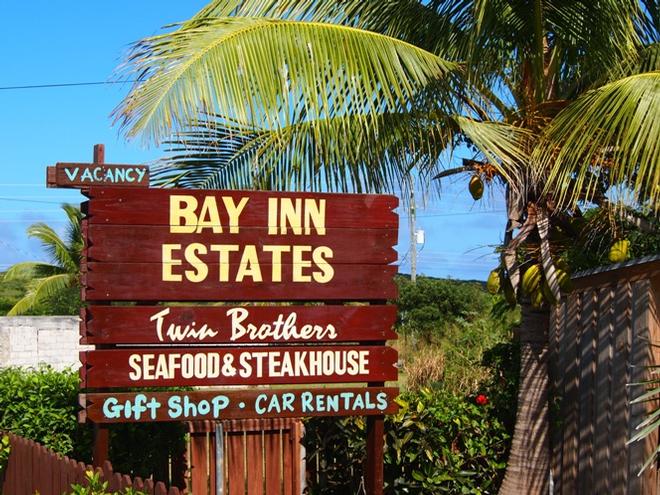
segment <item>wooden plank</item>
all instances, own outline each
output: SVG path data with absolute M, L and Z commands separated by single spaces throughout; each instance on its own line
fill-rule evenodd
M 610 451 L 612 455 L 609 482 L 611 493 L 627 493 L 628 481 L 628 447 L 626 443 L 628 439 L 629 407 L 629 397 L 627 384 L 630 383 L 629 361 L 632 333 L 631 311 L 632 307 L 632 288 L 629 282 L 625 281 L 616 286 L 615 292 L 614 327 L 614 343 L 612 367 L 612 417 L 610 443 Z
M 294 265 L 271 265 L 259 268 L 259 276 L 238 277 L 238 267 L 222 265 L 199 265 L 193 270 L 192 265 L 176 267 L 174 275 L 181 276 L 181 281 L 163 281 L 163 265 L 159 263 L 86 263 L 86 271 L 80 276 L 84 287 L 82 294 L 86 301 L 273 301 L 379 300 L 396 299 L 397 291 L 393 278 L 397 271 L 397 266 L 371 265 L 328 264 L 321 268 L 312 266 L 310 261 L 310 266 Z M 221 267 L 227 268 L 227 278 L 221 283 Z M 200 276 L 200 282 L 192 281 L 195 276 Z M 281 283 L 274 281 L 280 276 Z
M 279 430 L 265 432 L 264 439 L 265 477 L 266 488 L 265 493 L 269 495 L 278 495 L 282 494 L 282 464 L 283 460 L 282 456 L 281 433 Z
M 651 304 L 650 281 L 646 279 L 635 282 L 632 287 L 632 330 L 630 362 L 630 383 L 639 383 L 654 378 L 649 374 L 648 366 L 652 364 L 652 360 L 650 340 L 650 327 L 651 321 L 650 308 Z M 648 456 L 652 454 L 657 447 L 657 433 L 648 436 L 644 441 L 633 442 L 629 446 L 628 487 L 629 493 L 636 493 L 642 495 L 653 494 L 655 487 L 647 471 L 640 476 L 638 474 Z M 628 439 L 636 433 L 636 426 L 640 424 L 654 408 L 652 405 L 641 403 L 630 404 L 630 416 L 628 428 Z M 629 399 L 633 399 L 646 391 L 646 387 L 640 386 L 635 386 L 629 388 Z
M 149 167 L 145 165 L 113 164 L 87 163 L 78 163 L 58 162 L 55 166 L 47 168 L 47 187 L 62 188 L 85 188 L 93 186 L 118 187 L 131 187 L 148 188 L 150 180 Z
M 126 307 L 93 305 L 81 311 L 81 342 L 85 344 L 160 344 L 164 343 L 245 344 L 251 343 L 360 342 L 393 340 L 398 337 L 392 328 L 398 316 L 394 305 L 367 306 L 198 306 L 150 307 L 146 306 Z
M 598 292 L 596 367 L 595 384 L 594 421 L 594 493 L 611 493 L 609 485 L 609 475 L 611 456 L 609 447 L 612 413 L 611 391 L 612 383 L 613 330 L 614 305 L 614 286 L 601 288 Z
M 560 353 L 559 349 L 560 341 L 560 336 L 563 332 L 563 318 L 561 317 L 565 301 L 561 299 L 558 303 L 550 308 L 550 315 L 548 357 L 548 366 L 551 390 L 549 396 L 553 402 L 549 406 L 550 428 L 551 462 L 551 472 L 554 485 L 557 493 L 561 493 L 559 478 L 561 470 L 561 430 L 559 426 L 561 423 L 559 414 L 554 405 L 558 405 L 563 391 L 560 387 L 561 382 L 560 378 L 562 374 L 559 367 L 560 361 Z
M 596 332 L 596 294 L 594 290 L 587 289 L 583 292 L 582 301 L 582 310 L 580 316 L 580 330 L 579 346 L 580 350 L 579 373 L 579 415 L 578 430 L 579 434 L 578 447 L 578 481 L 579 493 L 586 493 L 593 487 L 594 421 L 594 398 L 595 366 L 596 358 L 595 354 Z
M 303 479 L 305 478 L 306 474 L 303 463 L 302 445 L 301 442 L 303 434 L 303 426 L 302 421 L 296 419 L 291 423 L 292 465 L 294 474 L 293 485 L 293 493 L 297 495 L 302 492 Z
M 207 465 L 208 463 L 206 441 L 207 432 L 203 432 L 191 431 L 190 436 L 191 476 L 191 491 L 194 493 L 204 493 L 209 490 L 208 481 Z
M 292 444 L 291 432 L 291 428 L 281 429 L 281 436 L 283 464 L 282 477 L 283 495 L 294 495 L 294 479 L 293 464 L 291 442 Z
M 226 456 L 228 467 L 228 476 L 229 488 L 228 495 L 245 495 L 246 491 L 246 473 L 244 441 L 244 434 L 241 432 L 232 432 L 227 434 L 228 442 L 228 449 Z
M 567 494 L 577 493 L 578 446 L 578 407 L 579 395 L 578 386 L 579 382 L 578 367 L 579 360 L 578 331 L 578 324 L 581 306 L 581 293 L 573 292 L 568 296 L 566 318 L 566 339 L 564 376 L 565 389 L 562 405 L 564 415 L 564 432 L 562 456 L 562 493 Z
M 383 463 L 384 447 L 384 416 L 370 416 L 367 420 L 367 442 L 366 446 L 367 456 L 365 471 L 365 479 L 366 493 L 373 495 L 382 495 L 384 487 L 384 467 Z
M 156 348 L 101 350 L 81 352 L 83 363 L 81 368 L 82 388 L 143 387 L 286 384 L 321 383 L 341 383 L 396 380 L 398 376 L 396 365 L 398 352 L 393 348 L 381 346 L 293 346 L 289 347 L 195 348 Z
M 281 226 L 282 206 L 291 203 L 291 207 L 299 212 L 309 212 L 314 204 L 323 214 L 325 228 L 355 228 L 364 229 L 383 228 L 387 229 L 398 228 L 398 217 L 393 211 L 398 205 L 398 197 L 390 195 L 381 195 L 252 191 L 165 189 L 134 189 L 91 187 L 85 194 L 89 199 L 87 213 L 90 224 L 117 225 L 178 225 L 184 222 L 179 215 L 173 214 L 171 222 L 170 211 L 171 206 L 174 213 L 187 206 L 198 217 L 215 220 L 216 206 L 220 225 L 226 230 L 232 226 L 239 228 L 253 226 Z M 227 205 L 236 208 L 237 214 L 229 216 Z M 207 214 L 201 215 L 206 206 Z M 312 227 L 311 232 L 319 232 Z M 242 207 L 243 199 L 248 198 Z
M 162 259 L 164 244 L 175 244 L 184 247 L 197 243 L 209 247 L 208 254 L 199 254 L 200 259 L 210 263 L 218 258 L 218 251 L 210 251 L 210 246 L 219 245 L 260 245 L 280 246 L 277 256 L 285 263 L 292 258 L 292 246 L 303 244 L 314 249 L 323 246 L 332 249 L 332 262 L 340 264 L 388 264 L 397 260 L 397 253 L 394 248 L 398 241 L 398 229 L 385 229 L 335 228 L 326 230 L 325 235 L 305 236 L 301 241 L 301 236 L 290 233 L 283 235 L 269 235 L 267 227 L 245 227 L 241 229 L 240 235 L 232 234 L 227 231 L 218 234 L 208 230 L 198 234 L 182 234 L 170 233 L 169 226 L 141 226 L 137 229 L 131 225 L 99 225 L 93 224 L 86 227 L 86 248 L 84 252 L 89 261 L 122 263 L 127 262 L 147 263 Z M 259 264 L 270 265 L 275 257 L 272 247 L 269 251 L 260 250 L 257 252 Z
M 248 475 L 247 478 L 247 495 L 264 495 L 264 489 L 263 441 L 263 432 L 245 432 L 246 457 L 247 463 L 246 467 Z
M 291 417 L 375 415 L 392 414 L 399 410 L 395 400 L 398 394 L 398 388 L 390 387 L 311 388 L 309 389 L 212 390 L 181 392 L 150 392 L 96 393 L 86 394 L 87 410 L 90 420 L 98 424 L 113 422 L 189 421 L 258 418 L 286 418 Z M 126 403 L 130 409 L 127 414 Z

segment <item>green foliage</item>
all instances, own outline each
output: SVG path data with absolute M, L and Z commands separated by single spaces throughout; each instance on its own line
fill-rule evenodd
M 496 493 L 503 475 L 509 443 L 509 435 L 490 404 L 477 405 L 472 397 L 466 397 L 441 389 L 423 389 L 419 392 L 404 394 L 400 399 L 401 410 L 395 415 L 386 417 L 385 481 L 387 494 L 470 493 L 481 494 Z M 312 465 L 319 460 L 318 479 L 311 479 L 310 494 L 359 493 L 365 450 L 366 424 L 364 418 L 316 418 L 307 420 L 304 441 L 308 454 L 308 462 Z
M 40 308 L 49 308 L 57 314 L 63 310 L 68 314 L 75 314 L 80 306 L 80 297 L 75 294 L 79 287 L 79 278 L 81 254 L 83 243 L 81 227 L 82 213 L 78 207 L 63 203 L 62 208 L 69 219 L 64 240 L 49 226 L 43 223 L 32 224 L 27 230 L 28 236 L 39 240 L 50 259 L 50 263 L 38 262 L 22 262 L 11 266 L 3 276 L 3 282 L 15 280 L 28 280 L 24 296 L 14 304 L 7 314 L 13 316 L 38 312 Z
M 501 297 L 487 294 L 482 284 L 420 277 L 415 285 L 402 277 L 398 279 L 400 287 L 398 330 L 400 334 L 398 345 L 400 358 L 403 362 L 403 375 L 407 380 L 401 384 L 407 386 L 409 379 L 412 389 L 423 385 L 431 385 L 441 377 L 443 388 L 462 394 L 476 390 L 482 382 L 490 377 L 490 371 L 482 365 L 483 353 L 497 344 L 507 342 L 511 339 L 511 328 L 519 322 L 519 311 L 501 303 Z
M 134 477 L 138 476 L 145 478 L 152 476 L 157 480 L 168 480 L 168 457 L 175 458 L 183 455 L 186 447 L 185 442 L 186 428 L 185 423 L 174 423 L 131 423 L 111 425 L 110 432 L 111 439 L 109 456 L 113 463 L 114 470 Z
M 399 310 L 398 323 L 398 330 L 402 333 L 415 335 L 429 342 L 442 336 L 448 324 L 473 321 L 480 315 L 487 311 L 490 305 L 490 299 L 483 289 L 482 284 L 443 279 L 435 279 L 424 277 L 418 277 L 416 283 L 412 283 L 407 277 L 397 277 L 397 283 L 399 290 L 399 297 L 397 301 Z
M 622 212 L 611 211 L 606 209 L 596 208 L 586 211 L 584 217 L 573 220 L 578 233 L 577 238 L 573 238 L 566 251 L 565 258 L 573 271 L 583 270 L 610 264 L 608 256 L 611 247 L 617 240 L 626 239 L 630 241 L 630 258 L 637 258 L 660 253 L 660 218 L 653 215 L 631 210 Z M 638 226 L 633 218 L 638 218 L 644 225 L 643 229 Z
M 8 435 L 5 434 L 0 437 L 0 488 L 2 485 L 3 477 L 8 462 L 11 451 L 10 439 Z
M 68 370 L 58 372 L 49 367 L 43 366 L 37 369 L 5 368 L 0 370 L 0 429 L 34 440 L 60 454 L 69 456 L 79 461 L 91 462 L 91 428 L 86 424 L 79 424 L 77 420 L 79 384 L 78 373 Z M 182 424 L 147 423 L 143 424 L 124 424 L 110 425 L 110 457 L 116 472 L 146 478 L 152 476 L 157 480 L 167 480 L 167 457 L 181 455 L 185 447 L 185 430 Z
M 0 369 L 0 430 L 8 431 L 39 442 L 59 454 L 72 456 L 81 461 L 87 461 L 90 456 L 90 444 L 91 438 L 87 429 L 79 426 L 77 420 L 78 402 L 77 398 L 79 378 L 77 373 L 69 370 L 58 372 L 47 366 L 43 366 L 35 370 L 29 370 L 12 367 Z
M 108 491 L 108 482 L 102 481 L 99 473 L 95 473 L 91 471 L 86 471 L 86 480 L 83 485 L 75 484 L 71 486 L 71 491 L 68 495 L 146 495 L 145 493 L 129 487 L 121 491 L 111 492 Z

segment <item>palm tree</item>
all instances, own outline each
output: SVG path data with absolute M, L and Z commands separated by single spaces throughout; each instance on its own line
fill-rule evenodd
M 83 245 L 81 226 L 82 214 L 78 207 L 68 204 L 63 204 L 62 208 L 68 217 L 68 223 L 64 240 L 49 226 L 44 223 L 37 223 L 30 226 L 27 230 L 28 237 L 38 238 L 51 259 L 52 263 L 38 262 L 24 262 L 18 263 L 9 268 L 4 276 L 4 280 L 23 279 L 31 279 L 27 293 L 8 311 L 8 316 L 14 316 L 24 314 L 43 303 L 79 286 L 79 280 L 81 253 Z
M 548 304 L 560 296 L 557 267 L 558 251 L 575 235 L 580 201 L 608 205 L 613 197 L 626 197 L 657 214 L 660 209 L 660 128 L 655 121 L 660 112 L 659 2 L 652 0 L 344 0 L 336 2 L 315 0 L 216 0 L 174 31 L 137 42 L 124 69 L 139 81 L 114 113 L 129 137 L 141 135 L 148 141 L 168 141 L 172 151 L 157 173 L 161 183 L 187 187 L 324 188 L 330 190 L 381 191 L 409 187 L 413 175 L 424 187 L 434 183 L 431 178 L 466 172 L 489 184 L 501 183 L 505 186 L 508 219 L 499 269 L 502 290 L 522 303 L 521 348 L 521 381 L 516 428 L 502 493 L 541 493 L 547 490 L 549 466 L 547 339 Z M 519 290 L 523 273 L 532 265 L 541 265 L 547 302 Z M 469 153 L 460 166 L 445 167 L 454 152 Z

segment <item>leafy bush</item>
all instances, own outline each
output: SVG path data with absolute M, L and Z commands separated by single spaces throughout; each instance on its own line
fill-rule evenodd
M 399 289 L 399 297 L 397 301 L 399 312 L 398 330 L 403 333 L 411 333 L 429 342 L 442 337 L 447 324 L 465 321 L 472 321 L 488 310 L 490 303 L 490 297 L 483 289 L 482 284 L 444 279 L 433 279 L 419 276 L 415 284 L 405 277 L 397 277 L 397 282 Z
M 91 444 L 92 438 L 90 425 L 77 423 L 79 379 L 77 372 L 69 370 L 59 372 L 45 366 L 36 369 L 8 368 L 0 369 L 0 429 L 37 441 L 56 452 L 86 463 L 91 462 Z M 185 445 L 184 424 L 152 423 L 139 424 L 122 424 L 110 425 L 110 455 L 115 471 L 145 478 L 152 476 L 157 480 L 167 480 L 167 458 L 182 455 Z
M 79 380 L 78 374 L 70 370 L 58 372 L 47 366 L 43 366 L 37 369 L 5 368 L 0 370 L 0 430 L 8 431 L 39 442 L 58 453 L 73 456 L 82 461 L 87 461 L 90 456 L 91 437 L 87 428 L 81 428 L 77 421 L 78 401 L 77 397 Z
M 86 471 L 86 480 L 84 484 L 85 485 L 75 484 L 71 486 L 72 491 L 68 495 L 146 495 L 144 492 L 138 491 L 131 488 L 126 488 L 120 492 L 108 492 L 108 482 L 105 482 L 100 479 L 100 475 L 91 471 Z
M 463 397 L 443 389 L 423 389 L 418 392 L 404 394 L 400 399 L 401 408 L 398 414 L 386 417 L 385 477 L 387 494 L 470 493 L 488 494 L 497 492 L 504 471 L 510 436 L 494 412 L 491 403 L 478 405 L 473 397 Z M 316 418 L 307 420 L 304 441 L 308 454 L 308 463 L 317 468 L 310 485 L 310 494 L 360 493 L 362 468 L 365 456 L 366 423 L 364 418 Z
M 11 447 L 10 440 L 9 436 L 5 434 L 0 437 L 0 487 L 2 486 L 3 476 L 8 463 L 10 452 L 11 454 Z

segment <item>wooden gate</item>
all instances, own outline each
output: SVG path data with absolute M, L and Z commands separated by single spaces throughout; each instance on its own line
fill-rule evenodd
M 573 280 L 575 288 L 552 312 L 550 331 L 550 369 L 554 400 L 552 410 L 552 468 L 556 494 L 658 494 L 657 470 L 653 467 L 640 476 L 636 476 L 647 457 L 658 447 L 657 432 L 648 437 L 646 442 L 627 443 L 646 414 L 658 406 L 655 402 L 630 405 L 631 400 L 643 393 L 643 387 L 629 385 L 651 379 L 648 366 L 660 363 L 660 327 L 658 315 L 660 304 L 660 255 L 578 274 Z
M 265 419 L 261 420 L 236 420 L 222 421 L 224 462 L 223 461 L 224 495 L 298 495 L 302 493 L 302 480 L 305 470 L 301 468 L 302 462 L 300 441 L 303 430 L 301 421 L 293 419 Z M 214 422 L 204 421 L 191 423 L 190 459 L 192 479 L 191 486 L 193 494 L 216 494 L 216 428 Z

